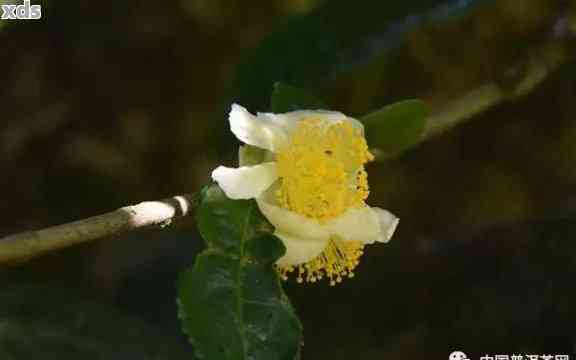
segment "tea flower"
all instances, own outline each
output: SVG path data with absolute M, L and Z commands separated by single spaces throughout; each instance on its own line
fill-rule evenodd
M 275 235 L 282 240 L 286 248 L 286 254 L 277 261 L 277 266 L 284 279 L 289 273 L 297 270 L 299 283 L 305 280 L 312 282 L 327 277 L 332 285 L 341 281 L 344 276 L 352 277 L 363 251 L 364 246 L 376 242 L 387 242 L 393 234 L 399 219 L 384 209 L 367 206 L 364 201 L 370 193 L 364 164 L 374 159 L 367 146 L 362 123 L 339 112 L 325 111 L 297 111 L 281 114 L 265 113 L 251 114 L 244 108 L 234 103 L 229 116 L 231 130 L 240 141 L 265 150 L 269 161 L 255 165 L 232 168 L 220 166 L 212 172 L 212 176 L 230 199 L 256 199 L 259 209 L 275 228 Z

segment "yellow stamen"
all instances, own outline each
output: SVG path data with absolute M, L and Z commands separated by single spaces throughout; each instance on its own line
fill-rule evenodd
M 364 169 L 364 164 L 373 159 L 361 130 L 353 127 L 349 121 L 336 122 L 314 118 L 308 118 L 300 121 L 286 146 L 278 151 L 277 156 L 278 173 L 280 180 L 280 186 L 276 193 L 276 197 L 280 206 L 320 222 L 324 222 L 340 215 L 351 207 L 359 206 L 367 197 L 369 192 L 367 175 Z
M 363 165 L 373 159 L 361 130 L 355 127 L 348 121 L 335 122 L 318 118 L 305 118 L 298 123 L 287 145 L 277 152 L 277 164 L 280 183 L 275 195 L 280 206 L 322 223 L 339 216 L 349 208 L 360 206 L 369 194 L 367 175 Z M 326 277 L 332 286 L 342 281 L 343 277 L 354 277 L 353 271 L 358 264 L 363 251 L 363 243 L 359 241 L 345 241 L 333 235 L 329 241 L 327 246 L 319 256 L 304 264 L 278 268 L 282 278 L 287 279 L 289 273 L 296 272 L 297 282 L 315 282 Z
M 307 263 L 295 266 L 283 267 L 278 267 L 281 277 L 287 281 L 289 273 L 297 271 L 297 282 L 301 283 L 305 281 L 313 283 L 326 277 L 329 281 L 331 286 L 334 286 L 342 281 L 346 277 L 351 278 L 355 276 L 353 271 L 359 263 L 359 259 L 363 253 L 363 243 L 359 241 L 344 241 L 336 236 L 330 238 L 327 248 L 321 254 Z

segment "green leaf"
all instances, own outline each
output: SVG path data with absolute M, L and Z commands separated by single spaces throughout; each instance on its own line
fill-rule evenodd
M 397 155 L 412 146 L 416 144 L 421 140 L 425 126 L 425 120 L 427 112 L 425 104 L 419 100 L 405 100 L 386 106 L 379 110 L 363 116 L 360 120 L 365 126 L 367 140 L 370 147 L 375 149 L 378 158 L 389 158 Z
M 240 166 L 250 166 L 259 164 L 273 160 L 273 155 L 270 151 L 251 145 L 246 144 L 239 147 L 239 154 L 238 158 Z
M 301 325 L 288 299 L 282 289 L 279 277 L 272 264 L 285 252 L 282 242 L 271 234 L 272 227 L 259 212 L 254 200 L 229 200 L 218 186 L 214 185 L 204 190 L 197 217 L 198 228 L 207 245 L 207 249 L 197 257 L 194 266 L 182 274 L 179 284 L 180 317 L 184 328 L 196 350 L 198 357 L 210 360 L 288 360 L 298 359 L 301 340 Z
M 0 359 L 7 360 L 33 359 L 86 360 L 97 360 L 101 359 L 116 360 L 136 359 L 147 360 L 169 359 L 174 360 L 193 360 L 192 351 L 182 344 L 151 327 L 141 320 L 125 314 L 110 306 L 84 299 L 69 291 L 37 284 L 10 284 L 4 281 L 0 293 Z
M 277 113 L 281 113 L 305 109 L 322 109 L 326 107 L 324 103 L 321 100 L 299 88 L 280 83 L 275 83 L 271 99 L 272 112 Z

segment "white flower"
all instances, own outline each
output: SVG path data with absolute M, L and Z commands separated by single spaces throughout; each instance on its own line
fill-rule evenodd
M 367 147 L 362 123 L 339 112 L 325 111 L 297 111 L 281 114 L 259 113 L 255 116 L 239 105 L 234 104 L 229 115 L 230 127 L 235 136 L 244 143 L 266 150 L 270 161 L 251 166 L 241 166 L 237 168 L 219 167 L 212 172 L 212 176 L 230 199 L 255 199 L 261 211 L 275 228 L 275 235 L 282 240 L 286 248 L 286 253 L 276 264 L 284 277 L 290 272 L 298 269 L 298 280 L 315 281 L 325 276 L 329 278 L 332 285 L 339 281 L 346 275 L 351 277 L 366 244 L 389 241 L 399 221 L 394 215 L 383 209 L 367 206 L 364 201 L 368 195 L 368 184 L 364 164 L 373 159 Z

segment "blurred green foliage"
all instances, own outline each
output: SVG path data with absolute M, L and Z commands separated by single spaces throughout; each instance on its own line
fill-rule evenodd
M 342 0 L 333 0 L 324 2 L 307 15 L 293 17 L 266 38 L 240 65 L 234 94 L 237 101 L 249 107 L 258 107 L 267 106 L 267 97 L 274 83 L 281 82 L 312 91 L 325 88 L 327 84 L 337 77 L 382 58 L 392 61 L 407 34 L 419 27 L 456 20 L 480 6 L 485 6 L 494 0 L 485 0 L 447 1 L 443 3 L 436 0 L 420 0 L 383 2 L 374 0 L 365 1 L 355 6 L 352 12 L 350 2 Z
M 298 88 L 278 82 L 274 86 L 270 101 L 271 103 L 271 111 L 275 113 L 281 113 L 305 109 L 326 109 L 326 105 L 317 97 L 306 92 Z
M 124 313 L 112 307 L 78 296 L 76 291 L 60 289 L 52 286 L 7 280 L 4 281 L 0 293 L 0 358 L 8 360 L 27 359 L 84 359 L 88 360 L 107 359 L 139 359 L 146 360 L 169 359 L 173 360 L 193 359 L 187 348 L 173 338 L 168 337 L 136 317 Z
M 388 105 L 379 110 L 368 114 L 360 118 L 365 127 L 367 140 L 370 147 L 374 148 L 379 158 L 388 158 L 398 155 L 410 147 L 418 143 L 422 138 L 426 123 L 426 108 L 424 103 L 418 100 L 405 100 L 392 104 Z

